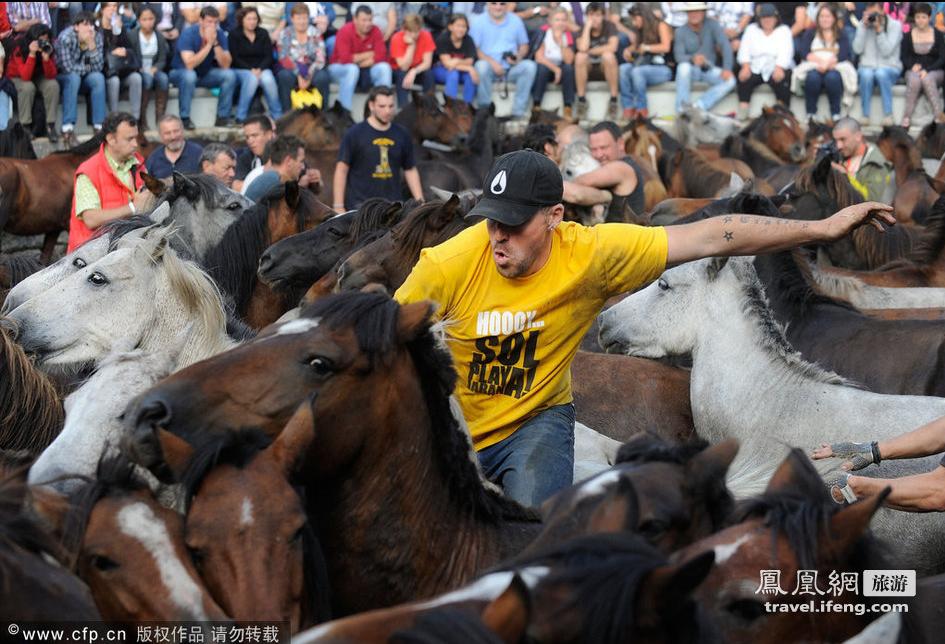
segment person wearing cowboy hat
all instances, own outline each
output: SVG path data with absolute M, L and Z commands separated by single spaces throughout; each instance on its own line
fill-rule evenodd
M 757 22 L 749 25 L 745 30 L 737 58 L 740 65 L 737 90 L 739 101 L 738 116 L 741 120 L 747 117 L 751 95 L 758 86 L 767 83 L 774 93 L 777 101 L 786 107 L 790 108 L 790 92 L 791 70 L 794 65 L 794 44 L 789 27 L 779 24 L 779 15 L 775 5 L 766 3 L 757 8 Z
M 575 411 L 572 403 L 570 365 L 582 340 L 609 297 L 637 289 L 657 279 L 668 266 L 711 256 L 750 255 L 838 239 L 862 224 L 895 223 L 890 205 L 871 202 L 856 204 L 824 220 L 770 226 L 764 217 L 735 214 L 667 228 L 615 223 L 589 227 L 563 220 L 563 178 L 553 160 L 534 150 L 520 150 L 496 159 L 484 184 L 483 196 L 466 218 L 485 218 L 442 244 L 422 250 L 418 261 L 394 297 L 402 304 L 427 300 L 435 302 L 458 375 L 455 391 L 485 476 L 502 486 L 507 496 L 525 505 L 536 506 L 573 481 Z
M 676 80 L 676 112 L 678 113 L 690 104 L 691 85 L 693 81 L 701 81 L 710 85 L 709 89 L 693 104 L 704 110 L 709 110 L 734 89 L 736 81 L 732 72 L 733 56 L 731 45 L 719 23 L 706 17 L 707 3 L 683 3 L 683 10 L 687 12 L 687 23 L 676 30 L 673 51 L 677 63 Z

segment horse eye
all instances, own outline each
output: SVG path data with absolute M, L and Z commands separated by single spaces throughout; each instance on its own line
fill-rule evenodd
M 236 202 L 232 202 L 226 206 L 226 209 L 232 211 L 239 210 L 241 207 L 240 203 Z
M 661 278 L 658 281 L 658 286 L 661 290 L 666 291 L 670 290 L 671 288 L 667 281 L 665 279 Z
M 344 237 L 344 233 L 340 229 L 334 228 L 329 228 L 328 230 L 328 234 L 333 237 L 337 238 L 341 238 Z
M 187 549 L 191 558 L 191 559 L 195 566 L 199 567 L 202 565 L 205 558 L 205 552 L 202 548 L 193 547 L 188 545 Z
M 330 360 L 326 358 L 318 356 L 310 360 L 308 364 L 317 375 L 322 376 L 328 376 L 333 372 L 334 366 Z
M 638 528 L 638 532 L 650 541 L 665 534 L 668 529 L 668 525 L 664 522 L 657 520 L 646 520 Z
M 746 622 L 752 622 L 765 614 L 765 609 L 761 602 L 748 599 L 739 599 L 731 602 L 726 606 L 726 610 L 733 615 Z
M 305 525 L 299 527 L 291 537 L 289 541 L 292 544 L 301 542 L 305 529 Z
M 99 272 L 95 272 L 90 275 L 87 279 L 87 281 L 96 286 L 102 286 L 108 284 L 109 280 Z
M 103 555 L 95 555 L 91 557 L 91 565 L 103 572 L 107 572 L 115 569 L 119 567 L 119 564 L 113 560 Z
M 72 265 L 78 269 L 79 269 L 83 268 L 87 266 L 87 263 L 81 258 L 77 257 L 73 260 Z

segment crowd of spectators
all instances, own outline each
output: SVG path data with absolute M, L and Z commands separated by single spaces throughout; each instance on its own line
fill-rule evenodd
M 441 82 L 445 95 L 482 105 L 492 101 L 494 91 L 513 94 L 511 118 L 524 119 L 539 106 L 549 85 L 561 85 L 565 118 L 586 118 L 588 80 L 604 80 L 610 97 L 605 117 L 614 120 L 648 114 L 647 87 L 675 79 L 677 112 L 690 104 L 709 110 L 733 90 L 737 93 L 740 116 L 745 116 L 752 93 L 760 85 L 769 84 L 777 101 L 788 104 L 792 93 L 805 97 L 807 115 L 817 114 L 819 97 L 826 93 L 830 116 L 840 119 L 859 93 L 867 119 L 874 87 L 878 85 L 885 123 L 892 123 L 891 86 L 901 79 L 907 90 L 902 124 L 908 126 L 919 97 L 926 96 L 937 119 L 945 120 L 942 86 L 945 75 L 945 3 L 545 2 L 322 3 L 318 2 L 0 3 L 0 38 L 5 65 L 0 90 L 0 128 L 13 116 L 35 133 L 57 139 L 57 120 L 68 143 L 73 143 L 79 95 L 87 96 L 88 120 L 98 131 L 106 114 L 114 111 L 123 92 L 140 124 L 153 99 L 157 122 L 166 115 L 169 85 L 177 86 L 182 129 L 195 129 L 190 113 L 196 87 L 209 88 L 217 97 L 216 126 L 244 124 L 251 114 L 264 113 L 276 118 L 299 104 L 325 105 L 334 99 L 350 111 L 354 93 L 378 86 L 394 86 L 399 106 L 410 100 L 410 90 L 429 90 Z M 692 95 L 694 81 L 708 86 L 695 101 Z M 328 95 L 334 82 L 338 96 Z

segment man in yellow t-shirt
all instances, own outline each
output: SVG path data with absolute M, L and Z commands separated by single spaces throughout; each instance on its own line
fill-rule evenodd
M 735 214 L 671 228 L 610 224 L 587 227 L 563 220 L 562 177 L 556 165 L 541 153 L 525 150 L 502 155 L 493 165 L 481 200 L 469 214 L 487 219 L 434 248 L 424 249 L 414 269 L 394 296 L 401 304 L 428 299 L 439 304 L 437 315 L 448 322 L 445 331 L 459 377 L 456 392 L 486 476 L 500 484 L 510 498 L 533 507 L 573 481 L 574 410 L 571 393 L 570 364 L 586 331 L 609 296 L 634 290 L 657 278 L 670 265 L 714 255 L 752 254 L 783 249 L 810 242 L 837 239 L 867 220 L 894 222 L 889 205 L 874 203 L 857 204 L 819 222 L 801 222 Z

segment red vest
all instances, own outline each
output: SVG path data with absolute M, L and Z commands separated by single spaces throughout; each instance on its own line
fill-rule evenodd
M 102 209 L 108 209 L 126 205 L 133 199 L 134 191 L 118 178 L 106 158 L 103 143 L 99 151 L 79 165 L 74 175 L 74 184 L 80 174 L 84 174 L 89 178 L 99 194 Z M 74 191 L 72 202 L 67 252 L 71 252 L 93 236 L 93 231 L 81 220 L 76 217 L 76 196 Z M 136 152 L 135 157 L 137 165 L 133 172 L 133 180 L 136 191 L 142 184 L 141 172 L 144 168 L 144 159 Z

